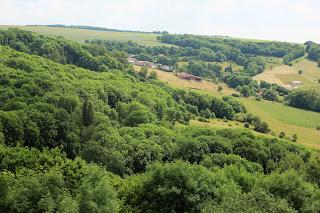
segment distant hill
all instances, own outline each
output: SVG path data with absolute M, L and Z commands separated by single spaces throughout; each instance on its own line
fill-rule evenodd
M 125 32 L 142 33 L 158 34 L 162 34 L 162 32 L 158 31 L 149 32 L 147 31 L 142 31 L 126 30 L 122 30 L 109 28 L 99 27 L 90 26 L 80 25 L 69 25 L 56 24 L 52 25 L 26 25 L 29 26 L 45 26 L 49 27 L 64 28 L 78 29 L 93 30 L 98 31 L 115 32 Z

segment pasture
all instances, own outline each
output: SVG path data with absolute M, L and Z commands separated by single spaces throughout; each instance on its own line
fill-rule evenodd
M 24 30 L 35 32 L 43 35 L 56 36 L 62 36 L 68 39 L 73 40 L 79 42 L 85 42 L 85 40 L 92 40 L 97 39 L 106 40 L 123 41 L 127 41 L 131 40 L 139 44 L 147 46 L 151 46 L 164 45 L 157 41 L 158 34 L 148 33 L 124 32 L 101 31 L 69 28 L 58 27 L 36 26 L 10 26 L 0 25 L 0 29 L 6 29 L 10 27 L 16 27 L 20 28 Z
M 292 81 L 301 81 L 302 83 L 302 87 L 317 86 L 318 84 L 318 79 L 320 79 L 320 67 L 318 67 L 316 62 L 311 61 L 307 59 L 304 59 L 299 61 L 291 66 L 285 65 L 281 65 L 273 67 L 264 71 L 264 72 L 253 77 L 255 80 L 260 81 L 262 80 L 271 83 L 275 83 L 284 86 L 289 86 Z M 300 75 L 298 70 L 302 70 L 302 74 Z
M 298 142 L 309 147 L 320 149 L 320 131 L 316 131 L 316 127 L 320 125 L 320 113 L 299 109 L 287 106 L 280 103 L 272 102 L 263 100 L 259 101 L 247 98 L 236 98 L 245 105 L 249 112 L 260 117 L 262 120 L 267 122 L 275 135 L 279 135 L 280 132 L 285 132 L 287 136 L 291 136 L 294 134 L 298 134 Z M 218 92 L 218 84 L 206 81 L 201 82 L 189 81 L 181 79 L 174 75 L 173 73 L 156 70 L 158 75 L 158 79 L 172 86 L 178 88 L 182 88 L 199 92 L 205 94 L 221 97 L 224 95 L 229 95 L 236 92 L 234 90 L 223 84 L 223 92 Z M 192 122 L 193 125 L 198 124 L 216 127 L 235 128 L 242 128 L 242 126 L 236 122 L 226 122 L 215 120 L 211 120 L 210 123 L 204 123 L 197 121 Z M 136 71 L 140 70 L 140 67 L 135 67 Z

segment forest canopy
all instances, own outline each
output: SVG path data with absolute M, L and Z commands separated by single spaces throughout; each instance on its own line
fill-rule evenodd
M 94 46 L 75 43 L 59 38 L 52 38 L 17 30 L 1 31 L 0 65 L 0 210 L 6 212 L 272 212 L 320 212 L 320 153 L 289 141 L 261 134 L 270 132 L 268 125 L 259 118 L 251 114 L 242 104 L 232 97 L 218 98 L 196 92 L 172 88 L 148 75 L 140 76 L 112 50 L 105 49 L 104 45 L 95 44 L 104 51 L 94 53 Z M 190 125 L 190 120 L 200 118 L 205 119 L 218 118 L 226 121 L 234 119 L 240 115 L 244 117 L 243 121 L 252 126 L 259 134 L 244 128 L 227 129 L 204 127 Z M 85 55 L 90 63 L 100 57 L 110 57 L 114 63 L 108 64 L 103 59 L 99 66 L 106 65 L 107 69 L 97 70 L 84 66 L 82 59 L 72 61 L 73 55 L 65 52 L 69 48 L 78 50 Z M 41 52 L 49 44 L 56 46 L 48 54 Z M 264 83 L 260 87 L 267 88 L 272 86 Z M 227 79 L 232 82 L 240 79 Z M 43 45 L 37 46 L 38 41 Z M 240 83 L 248 80 L 241 79 Z

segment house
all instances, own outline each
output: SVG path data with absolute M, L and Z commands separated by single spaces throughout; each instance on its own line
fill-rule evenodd
M 192 75 L 187 73 L 181 72 L 183 73 L 178 73 L 176 74 L 178 78 L 180 78 L 186 80 L 191 80 L 201 82 L 202 80 L 202 78 L 197 76 Z
M 302 84 L 302 82 L 300 81 L 293 81 L 291 82 L 291 86 L 294 90 L 295 89 L 299 88 Z
M 134 55 L 130 55 L 127 60 L 129 62 L 127 63 L 134 64 L 138 61 L 137 60 Z
M 175 69 L 173 67 L 166 65 L 158 64 L 157 68 L 158 66 L 158 70 L 159 69 L 163 71 L 171 72 Z

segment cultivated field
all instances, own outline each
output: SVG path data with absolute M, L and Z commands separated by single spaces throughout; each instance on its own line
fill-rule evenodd
M 271 68 L 256 76 L 254 76 L 254 79 L 258 81 L 264 80 L 270 83 L 275 83 L 284 86 L 289 86 L 292 81 L 301 81 L 303 87 L 316 86 L 318 85 L 318 79 L 320 79 L 320 67 L 318 67 L 316 62 L 311 61 L 307 59 L 303 59 L 292 66 L 284 65 L 276 66 L 271 69 Z M 298 74 L 299 70 L 302 70 L 302 75 Z
M 320 113 L 299 109 L 283 105 L 284 104 L 267 101 L 258 101 L 246 98 L 237 98 L 247 107 L 248 111 L 258 116 L 263 120 L 267 122 L 272 130 L 277 135 L 284 130 L 287 136 L 291 136 L 294 134 L 298 134 L 298 142 L 309 147 L 320 149 L 320 131 L 316 131 L 316 127 L 320 125 Z M 211 82 L 199 82 L 183 80 L 177 77 L 172 73 L 157 70 L 159 80 L 163 81 L 174 87 L 188 89 L 215 96 L 229 95 L 235 92 L 234 90 L 223 84 L 223 92 L 218 92 L 218 85 Z M 205 125 L 217 127 L 241 128 L 241 125 L 236 122 L 228 122 L 228 123 L 221 121 L 213 120 L 208 123 L 203 123 L 200 125 Z M 193 121 L 192 124 L 199 124 L 199 121 Z M 140 68 L 135 66 L 136 70 L 140 70 Z
M 45 35 L 56 36 L 62 36 L 68 39 L 80 42 L 84 42 L 86 40 L 100 39 L 104 40 L 127 41 L 131 40 L 138 43 L 142 45 L 150 46 L 165 45 L 157 42 L 157 34 L 147 33 L 123 32 L 112 32 L 89 30 L 82 29 L 60 28 L 56 27 L 38 26 L 7 26 L 1 25 L 0 29 L 6 29 L 10 27 L 18 27 L 22 29 L 34 32 Z

